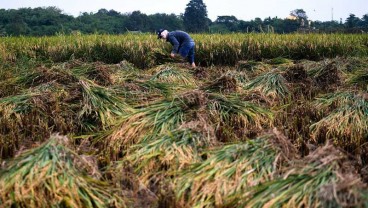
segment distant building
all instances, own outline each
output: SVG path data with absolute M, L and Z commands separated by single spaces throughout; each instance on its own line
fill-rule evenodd
M 286 17 L 286 19 L 291 20 L 298 20 L 298 17 L 294 15 L 288 15 L 290 16 Z

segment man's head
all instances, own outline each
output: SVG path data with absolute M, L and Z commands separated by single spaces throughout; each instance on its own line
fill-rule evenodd
M 158 34 L 158 39 L 162 39 L 160 38 L 166 39 L 167 37 L 168 31 L 164 29 L 160 29 L 159 31 L 158 29 L 157 36 Z

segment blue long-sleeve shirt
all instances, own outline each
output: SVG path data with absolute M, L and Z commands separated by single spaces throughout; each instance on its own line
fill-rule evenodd
M 180 47 L 184 44 L 192 42 L 194 42 L 194 40 L 190 37 L 188 33 L 182 31 L 176 30 L 178 31 L 169 32 L 166 41 L 171 43 L 173 46 L 172 54 L 173 53 L 175 54 L 179 52 Z

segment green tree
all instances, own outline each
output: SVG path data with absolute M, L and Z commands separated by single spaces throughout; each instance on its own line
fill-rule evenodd
M 247 21 L 240 20 L 239 22 L 238 29 L 242 32 L 248 32 L 246 33 L 254 31 L 253 24 L 251 22 Z
M 368 14 L 364 14 L 366 15 L 363 15 L 362 20 L 362 24 L 363 28 L 368 29 Z
M 181 17 L 174 14 L 169 14 L 171 15 L 165 14 L 155 13 L 157 14 L 149 15 L 149 19 L 151 20 L 151 24 L 148 27 L 149 30 L 147 31 L 153 32 L 160 28 L 164 28 L 170 31 L 177 30 L 184 30 L 183 21 Z
M 142 13 L 139 11 L 133 11 L 129 16 L 129 17 L 126 24 L 126 29 L 130 31 L 147 31 L 148 26 L 150 25 L 150 21 L 147 15 Z
M 190 0 L 190 2 L 188 3 L 184 14 L 183 21 L 185 29 L 189 32 L 204 32 L 208 31 L 208 23 L 207 10 L 206 6 L 202 0 Z
M 216 20 L 215 21 L 216 24 L 224 25 L 227 29 L 228 30 L 232 32 L 238 31 L 238 26 L 239 22 L 237 18 L 234 16 L 218 16 Z
M 345 24 L 347 27 L 348 28 L 352 28 L 357 27 L 360 21 L 360 19 L 353 14 L 350 14 L 348 18 L 346 19 Z
M 292 11 L 291 10 L 290 15 L 291 15 L 296 17 L 301 20 L 302 18 L 304 21 L 308 20 L 308 16 L 307 16 L 305 11 L 302 9 L 296 9 Z

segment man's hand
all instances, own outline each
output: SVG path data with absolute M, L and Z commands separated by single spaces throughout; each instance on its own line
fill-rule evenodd
M 176 54 L 172 53 L 169 55 L 173 58 L 176 56 L 174 55 Z

